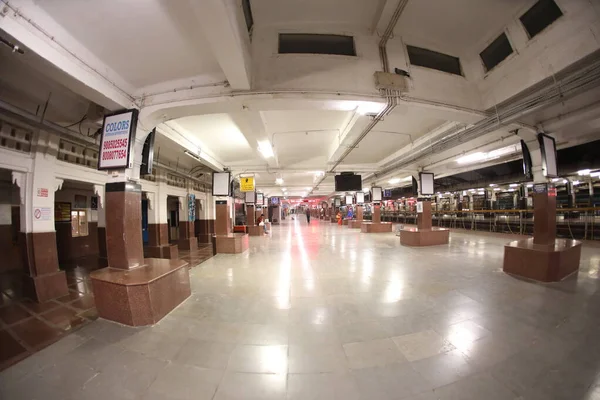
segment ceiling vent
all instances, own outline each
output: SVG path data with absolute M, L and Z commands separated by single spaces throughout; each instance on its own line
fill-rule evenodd
M 354 40 L 353 36 L 321 34 L 315 34 L 279 33 L 279 54 L 322 54 L 333 55 L 356 56 Z

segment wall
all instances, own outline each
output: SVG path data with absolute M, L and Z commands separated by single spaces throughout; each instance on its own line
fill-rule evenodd
M 550 77 L 555 73 L 593 52 L 600 47 L 600 6 L 591 1 L 583 0 L 555 0 L 563 12 L 563 16 L 530 40 L 518 17 L 527 10 L 523 10 L 506 26 L 506 31 L 514 51 L 514 53 L 489 72 L 485 73 L 478 53 L 486 47 L 487 43 L 482 45 L 480 49 L 473 52 L 472 58 L 467 61 L 472 71 L 477 71 L 479 80 L 478 86 L 482 97 L 484 108 L 488 108 L 511 97 L 526 88 L 542 80 Z
M 64 262 L 87 256 L 99 256 L 98 241 L 98 229 L 97 210 L 91 210 L 91 197 L 95 195 L 92 190 L 66 188 L 55 192 L 55 202 L 70 202 L 73 211 L 74 207 L 74 199 L 75 195 L 81 195 L 86 196 L 86 209 L 88 217 L 88 230 L 89 234 L 86 236 L 72 237 L 71 224 L 66 222 L 55 222 L 56 232 L 56 236 L 59 262 Z
M 270 26 L 263 27 L 257 26 L 253 31 L 252 47 L 253 53 L 253 84 L 256 90 L 312 90 L 322 92 L 354 93 L 379 95 L 374 83 L 373 73 L 382 70 L 378 47 L 379 36 L 360 31 L 348 30 L 345 26 L 332 25 L 320 27 L 311 27 L 310 33 L 322 33 L 352 35 L 355 39 L 356 57 L 347 56 L 300 54 L 278 54 L 278 33 L 306 32 L 306 27 L 280 29 Z M 408 94 L 412 97 L 448 103 L 467 108 L 479 108 L 480 100 L 475 78 L 468 75 L 464 77 L 409 65 L 403 42 L 401 37 L 395 37 L 388 41 L 387 49 L 390 69 L 398 68 L 410 71 L 412 85 Z M 446 86 L 449 90 L 438 90 Z

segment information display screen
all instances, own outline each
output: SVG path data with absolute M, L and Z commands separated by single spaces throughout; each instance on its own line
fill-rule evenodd
M 432 173 L 427 173 L 423 172 L 419 174 L 421 186 L 420 191 L 421 195 L 433 195 L 434 193 L 434 174 Z
M 356 203 L 359 204 L 363 204 L 364 202 L 364 193 L 362 192 L 357 192 L 356 197 Z
M 375 202 L 381 202 L 382 200 L 382 188 L 380 187 L 373 187 L 371 188 L 372 194 L 372 201 Z
M 230 196 L 230 172 L 213 172 L 213 179 L 212 196 Z

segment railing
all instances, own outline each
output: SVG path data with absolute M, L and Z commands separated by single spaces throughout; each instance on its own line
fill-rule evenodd
M 433 225 L 447 228 L 485 231 L 529 235 L 533 235 L 533 209 L 519 210 L 490 210 L 446 211 L 432 211 Z M 600 240 L 600 207 L 589 207 L 585 208 L 562 208 L 556 210 L 557 236 L 566 238 L 590 240 Z M 405 224 L 416 224 L 418 214 L 411 212 L 392 212 L 386 211 L 382 213 L 382 221 L 395 222 Z

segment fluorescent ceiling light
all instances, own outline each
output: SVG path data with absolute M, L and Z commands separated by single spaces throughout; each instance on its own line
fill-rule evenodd
M 596 172 L 590 173 L 590 176 L 593 177 L 600 177 L 600 171 Z
M 386 104 L 382 103 L 374 102 L 361 102 L 356 109 L 356 112 L 361 115 L 372 114 L 377 114 L 379 113 L 385 108 Z
M 527 184 L 527 188 L 532 188 L 533 186 L 533 184 Z
M 516 184 L 511 184 L 508 186 L 513 187 L 517 187 L 520 185 Z
M 590 175 L 591 171 L 590 169 L 583 169 L 585 170 L 580 170 L 576 173 L 578 173 L 578 175 L 582 176 L 586 175 Z
M 274 154 L 273 149 L 271 144 L 268 140 L 264 140 L 262 141 L 258 141 L 258 149 L 265 158 L 270 158 L 274 157 Z
M 363 188 L 363 192 L 366 193 L 368 193 L 370 190 L 370 188 Z
M 283 192 L 287 191 L 287 188 L 282 188 L 282 191 L 285 191 Z
M 497 186 L 497 184 L 491 184 L 488 186 L 493 187 Z
M 573 185 L 579 185 L 580 183 L 580 181 L 579 180 L 575 180 L 574 182 L 573 180 Z
M 475 163 L 473 162 L 487 161 L 499 158 L 510 154 L 517 153 L 521 150 L 520 144 L 508 146 L 488 152 L 478 152 L 474 153 L 461 157 L 459 157 L 456 161 L 460 164 Z
M 312 190 L 312 187 L 305 187 L 305 189 L 309 191 Z
M 499 188 L 495 188 L 492 190 L 496 191 L 500 191 L 502 189 Z
M 553 177 L 552 182 L 557 182 L 561 179 L 557 178 L 554 178 Z
M 202 161 L 201 160 L 200 156 L 188 150 L 184 150 L 184 153 L 190 157 L 198 161 Z
M 516 191 L 514 190 L 516 189 L 510 189 L 507 191 L 512 192 Z
M 395 178 L 390 180 L 387 182 L 390 184 L 396 184 L 400 182 L 401 180 L 399 178 Z
M 283 184 L 283 182 L 284 182 L 282 178 L 276 178 L 275 183 L 279 185 Z

